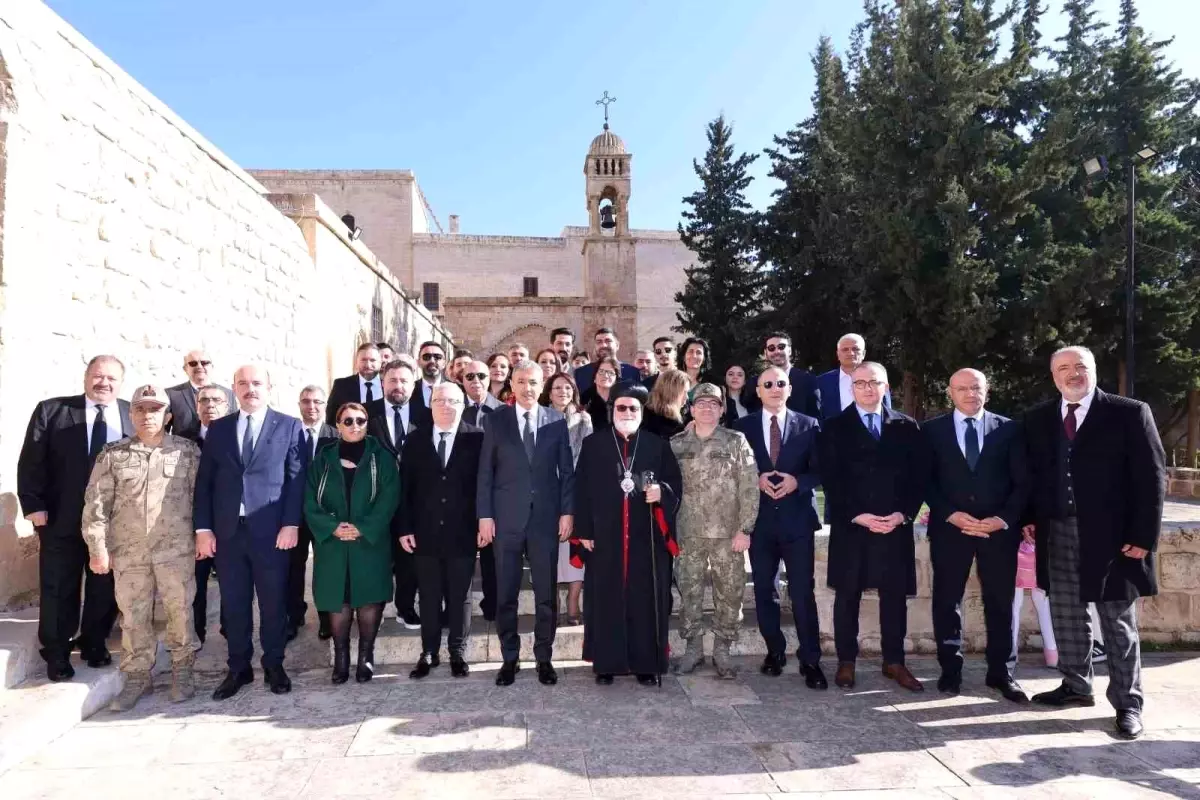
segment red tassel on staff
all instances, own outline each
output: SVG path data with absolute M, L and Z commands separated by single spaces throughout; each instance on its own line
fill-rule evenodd
M 584 569 L 585 565 L 579 552 L 582 548 L 582 539 L 575 537 L 571 537 L 567 542 L 572 546 L 569 561 L 570 565 L 577 569 Z
M 669 534 L 669 529 L 662 506 L 656 505 L 654 509 L 654 517 L 661 534 L 664 538 L 666 546 L 672 557 L 678 557 L 680 550 L 678 544 Z

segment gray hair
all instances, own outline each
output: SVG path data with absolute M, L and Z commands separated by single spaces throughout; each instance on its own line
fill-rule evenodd
M 1076 354 L 1086 362 L 1090 363 L 1094 370 L 1096 363 L 1095 356 L 1089 348 L 1079 345 L 1073 345 L 1060 348 L 1053 353 L 1050 359 L 1051 365 L 1061 355 L 1071 353 Z
M 315 393 L 319 393 L 324 396 L 327 396 L 326 390 L 322 387 L 314 384 L 309 384 L 302 388 L 299 394 L 300 398 L 306 394 Z
M 541 366 L 532 360 L 526 359 L 519 361 L 511 367 L 510 376 L 514 376 L 519 372 L 535 372 L 540 376 L 542 373 Z
M 455 383 L 447 381 L 443 381 L 431 387 L 431 394 L 430 396 L 431 402 L 440 391 L 443 395 L 450 395 L 460 400 L 465 399 L 462 389 Z
M 846 333 L 839 338 L 836 345 L 840 346 L 841 342 L 849 339 L 854 341 L 865 350 L 866 345 L 864 337 L 856 333 Z
M 85 369 L 85 374 L 89 373 L 93 366 L 102 363 L 114 363 L 120 368 L 122 375 L 127 371 L 122 361 L 113 355 L 106 354 L 102 354 L 93 357 L 88 362 Z

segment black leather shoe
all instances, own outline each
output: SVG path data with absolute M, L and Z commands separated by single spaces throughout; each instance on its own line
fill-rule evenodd
M 437 654 L 422 653 L 416 665 L 409 675 L 410 679 L 420 679 L 430 674 L 432 668 L 439 666 L 440 662 Z
M 108 649 L 98 649 L 81 654 L 89 668 L 98 669 L 112 664 L 112 659 Z
M 272 667 L 264 667 L 264 682 L 273 694 L 286 694 L 290 692 L 292 687 L 291 682 L 282 665 Z
M 555 685 L 558 681 L 558 676 L 556 671 L 550 661 L 537 662 L 536 669 L 539 682 L 544 685 Z
M 952 695 L 958 695 L 961 690 L 961 685 L 962 681 L 961 674 L 943 672 L 939 678 L 937 683 L 937 687 L 940 692 Z
M 495 683 L 498 686 L 509 686 L 514 683 L 516 674 L 520 669 L 519 663 L 516 659 L 512 661 L 505 661 L 496 676 Z
M 1035 694 L 1032 699 L 1035 703 L 1057 707 L 1073 705 L 1085 707 L 1091 707 L 1095 705 L 1095 697 L 1091 694 L 1081 694 L 1069 688 L 1064 683 L 1051 691 Z
M 335 685 L 340 685 L 346 683 L 349 677 L 350 647 L 348 642 L 343 646 L 335 642 L 334 653 L 334 664 L 331 677 L 331 682 Z
M 68 658 L 47 663 L 47 677 L 52 682 L 62 682 L 67 681 L 74 677 L 75 672 Z
M 358 655 L 355 678 L 357 683 L 364 683 L 372 680 L 374 672 L 374 641 L 365 642 L 360 638 L 359 642 Z M 432 665 L 436 666 L 437 662 L 435 657 Z
M 450 656 L 450 667 L 452 676 L 457 678 L 462 677 L 466 677 L 470 671 L 468 663 L 460 656 Z
M 824 690 L 828 688 L 828 682 L 819 664 L 806 664 L 802 662 L 799 669 L 800 674 L 804 676 L 806 686 L 811 689 Z
M 1140 711 L 1133 709 L 1117 710 L 1116 721 L 1116 729 L 1119 736 L 1125 739 L 1135 739 L 1140 737 L 1144 730 Z
M 781 653 L 768 653 L 765 658 L 760 668 L 760 673 L 774 677 L 780 676 L 786 664 L 786 655 Z
M 1007 676 L 1000 678 L 989 678 L 985 680 L 985 685 L 998 691 L 1005 699 L 1015 703 L 1022 704 L 1029 702 L 1029 698 L 1020 685 L 1013 679 Z
M 212 698 L 219 701 L 233 697 L 242 687 L 251 684 L 254 680 L 253 668 L 247 668 L 237 673 L 229 671 L 221 683 L 213 693 Z
M 652 674 L 638 674 L 636 677 L 638 684 L 645 686 L 652 686 L 659 685 L 659 677 Z
M 326 641 L 332 637 L 332 631 L 328 614 L 324 612 L 320 612 L 319 615 L 318 638 L 322 641 Z
M 604 686 L 612 685 L 614 681 L 614 676 L 611 674 L 597 674 L 595 677 L 596 684 Z

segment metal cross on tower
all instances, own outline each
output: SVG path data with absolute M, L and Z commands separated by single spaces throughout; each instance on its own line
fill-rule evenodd
M 616 102 L 617 98 L 609 96 L 607 90 L 605 90 L 601 99 L 595 102 L 596 105 L 603 105 L 604 109 L 604 129 L 608 130 L 608 110 L 609 112 L 608 106 L 612 103 Z

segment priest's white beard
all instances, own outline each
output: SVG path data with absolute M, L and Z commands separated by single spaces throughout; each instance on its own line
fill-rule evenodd
M 640 420 L 615 420 L 614 427 L 618 433 L 627 438 L 633 435 L 637 431 L 640 426 Z

